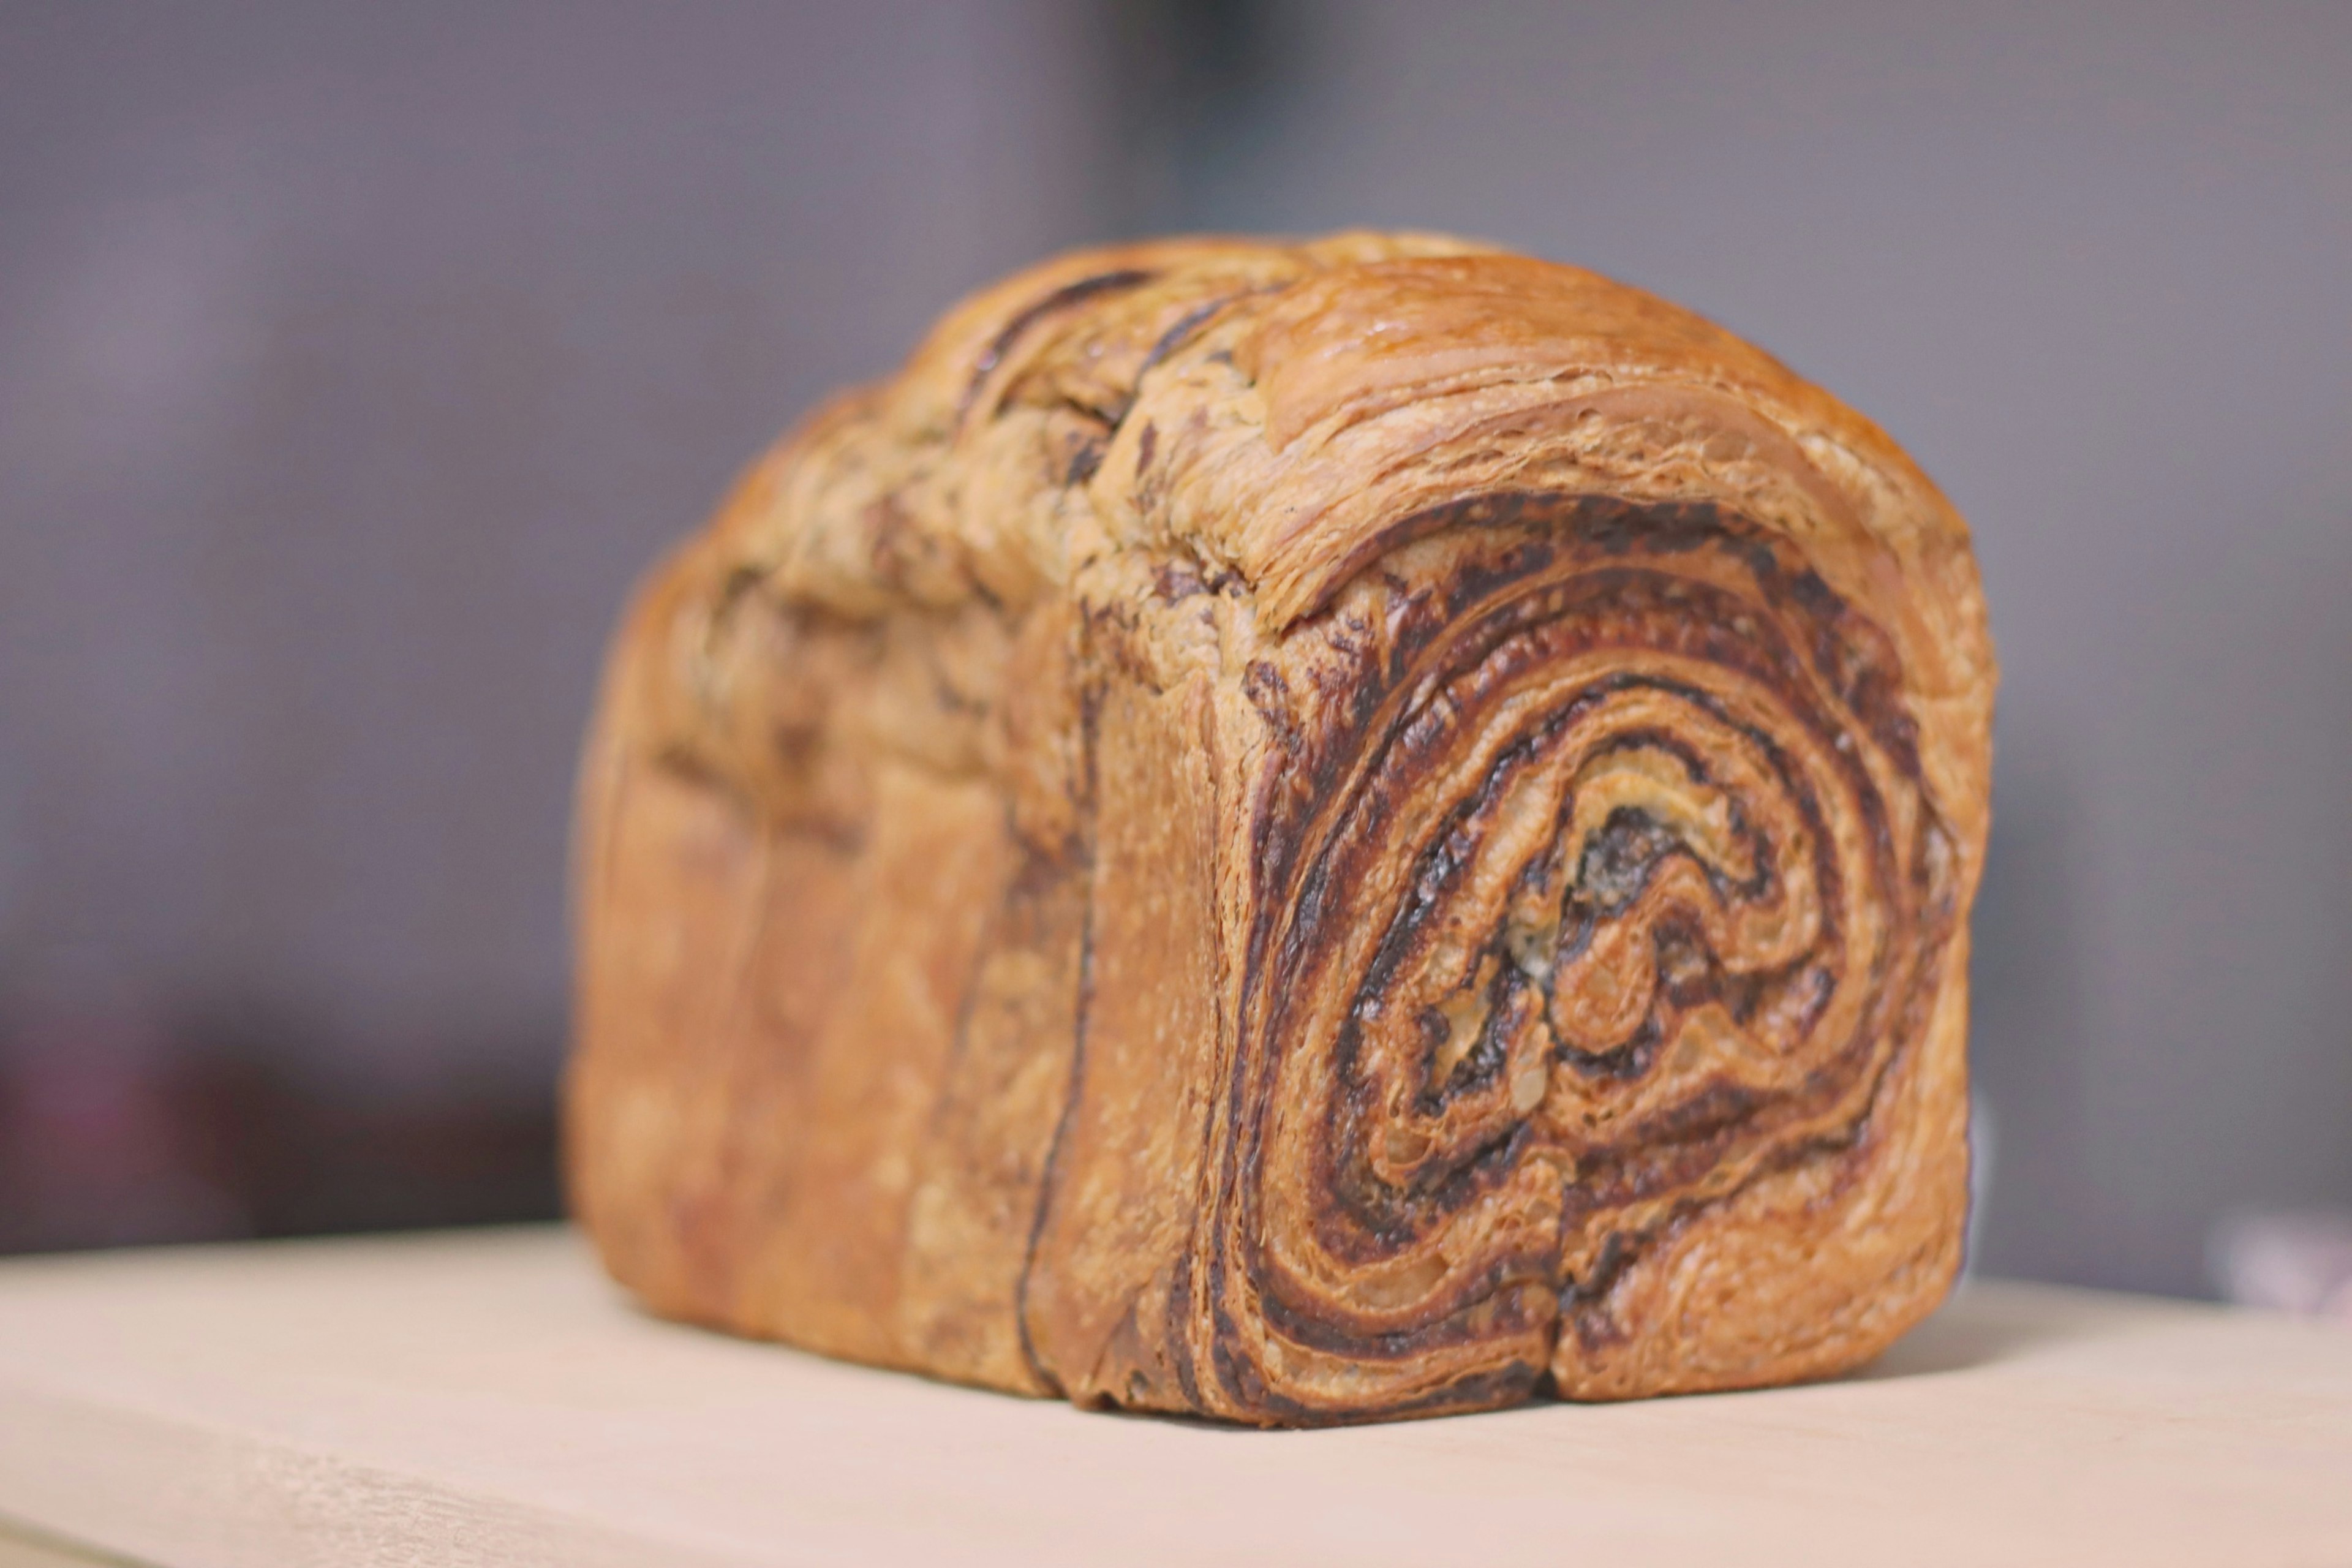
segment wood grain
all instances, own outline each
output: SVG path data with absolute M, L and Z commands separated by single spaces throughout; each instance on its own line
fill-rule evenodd
M 2352 1562 L 2352 1333 L 2225 1309 L 2016 1285 L 1976 1284 L 1862 1375 L 1812 1386 L 1609 1405 L 1553 1405 L 1374 1427 L 1276 1433 L 1077 1410 L 861 1368 L 655 1321 L 626 1304 L 569 1232 L 545 1231 L 194 1250 L 0 1264 L 0 1515 L 168 1568 L 408 1564 L 1188 1563 L 1639 1563 L 1645 1564 L 2319 1564 Z

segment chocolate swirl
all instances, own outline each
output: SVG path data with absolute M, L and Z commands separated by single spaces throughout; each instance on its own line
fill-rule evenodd
M 1449 510 L 1475 536 L 1416 546 L 1343 598 L 1321 640 L 1355 700 L 1291 764 L 1325 784 L 1271 810 L 1242 1053 L 1219 1240 L 1220 1370 L 1235 1402 L 1275 1420 L 1492 1403 L 1555 1378 L 1571 1393 L 1609 1391 L 1612 1285 L 1664 1229 L 1690 1223 L 1763 1175 L 1854 1142 L 1893 1064 L 1919 1034 L 1953 911 L 1948 840 L 1922 797 L 1916 740 L 1887 640 L 1764 530 L 1709 505 L 1636 509 L 1601 497 L 1486 497 Z

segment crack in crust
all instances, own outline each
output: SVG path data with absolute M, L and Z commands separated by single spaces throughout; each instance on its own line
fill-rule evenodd
M 715 521 L 648 581 L 616 643 L 582 784 L 579 1041 L 566 1090 L 573 1194 L 611 1268 L 659 1311 L 890 1366 L 1095 1404 L 1299 1425 L 1787 1381 L 1864 1361 L 1939 1300 L 1955 1266 L 1965 1197 L 1965 924 L 1984 844 L 1991 660 L 1965 527 L 1884 435 L 1751 348 L 1666 304 L 1587 274 L 1433 237 L 1346 235 L 1292 247 L 1178 240 L 1050 262 L 952 310 L 898 377 L 823 410 L 750 473 Z

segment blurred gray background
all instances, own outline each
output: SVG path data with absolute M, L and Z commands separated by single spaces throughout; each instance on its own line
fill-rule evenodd
M 1981 1261 L 1995 1271 L 2194 1293 L 2209 1226 L 2242 1207 L 2352 1205 L 2352 5 L 1538 4 L 1530 0 L 859 0 L 854 4 L 43 4 L 0 2 L 0 1247 L 502 1216 L 547 1206 L 545 1097 L 562 1048 L 569 776 L 605 631 L 635 572 L 701 517 L 738 466 L 830 385 L 882 373 L 958 291 L 1068 243 L 1175 227 L 1305 230 L 1357 223 L 1454 228 L 1601 269 L 1685 302 L 1762 343 L 1887 426 L 1976 526 L 2003 663 L 1994 844 L 1978 932 L 1975 1062 L 1998 1135 Z

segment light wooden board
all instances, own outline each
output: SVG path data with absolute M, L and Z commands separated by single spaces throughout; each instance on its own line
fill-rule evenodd
M 1780 1564 L 2352 1564 L 2352 1332 L 2220 1309 L 2020 1286 L 1977 1286 L 1864 1376 L 1818 1387 L 1605 1406 L 1547 1405 L 1493 1415 L 1328 1432 L 1267 1433 L 1103 1415 L 860 1369 L 646 1320 L 607 1286 L 572 1235 L 545 1231 L 162 1252 L 0 1264 L 0 1515 L 168 1568 L 291 1564 L 1233 1563 Z

